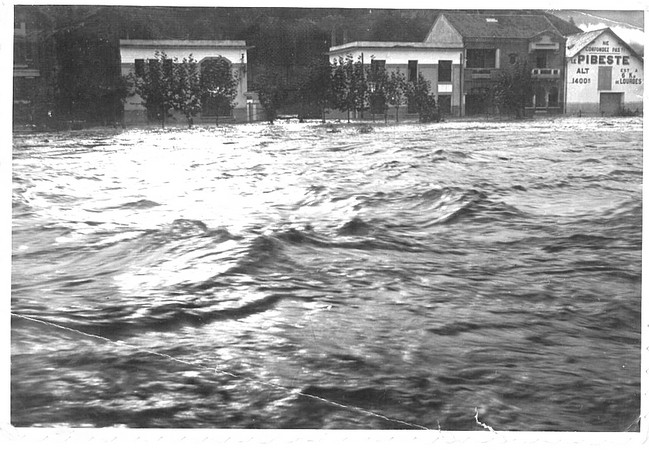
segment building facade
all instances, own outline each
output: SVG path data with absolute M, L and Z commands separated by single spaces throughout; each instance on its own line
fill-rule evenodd
M 188 58 L 190 55 L 200 64 L 211 59 L 225 59 L 230 65 L 234 76 L 237 81 L 237 91 L 234 108 L 224 108 L 217 106 L 212 107 L 205 98 L 202 111 L 196 119 L 194 123 L 213 123 L 218 120 L 233 120 L 237 122 L 247 122 L 257 115 L 257 105 L 253 100 L 252 94 L 247 92 L 247 49 L 245 41 L 213 40 L 120 40 L 121 74 L 127 76 L 136 72 L 136 67 L 149 60 L 155 58 L 156 51 L 164 52 L 170 60 Z M 149 122 L 147 111 L 138 95 L 133 93 L 127 97 L 124 107 L 124 123 L 129 124 L 143 124 Z M 176 114 L 175 117 L 181 124 L 184 119 Z
M 502 73 L 513 69 L 517 63 L 526 61 L 536 86 L 535 91 L 530 94 L 526 108 L 526 114 L 559 114 L 564 112 L 566 103 L 566 77 L 565 62 L 567 34 L 579 32 L 578 28 L 560 19 L 541 14 L 442 13 L 437 17 L 423 42 L 356 42 L 332 47 L 329 52 L 331 61 L 349 55 L 367 65 L 377 62 L 385 66 L 388 71 L 401 70 L 411 82 L 419 73 L 430 82 L 442 114 L 458 116 L 498 113 L 491 95 Z
M 527 60 L 532 76 L 536 81 L 537 89 L 530 98 L 526 109 L 531 113 L 562 113 L 565 100 L 564 80 L 565 76 L 563 68 L 566 39 L 545 15 L 510 14 L 506 15 L 480 14 L 459 14 L 443 13 L 436 20 L 424 42 L 440 45 L 451 45 L 462 48 L 463 55 L 462 94 L 462 115 L 484 114 L 496 112 L 488 95 L 503 71 L 511 70 L 516 63 Z
M 641 113 L 643 108 L 643 59 L 613 32 L 608 28 L 568 36 L 567 42 L 566 65 L 566 113 L 573 115 L 614 115 L 626 111 Z
M 354 42 L 330 48 L 330 62 L 350 55 L 355 61 L 361 60 L 368 68 L 374 64 L 384 67 L 387 72 L 394 72 L 398 70 L 406 76 L 406 80 L 410 82 L 416 81 L 419 75 L 431 83 L 431 92 L 435 95 L 441 114 L 459 116 L 461 112 L 461 75 L 462 53 L 461 47 L 451 45 L 447 46 L 441 46 L 434 43 L 410 42 Z M 413 113 L 412 108 L 404 108 L 403 113 Z M 390 116 L 395 114 L 394 107 L 387 111 Z
M 48 111 L 52 108 L 53 98 L 55 69 L 54 60 L 54 50 L 51 46 L 52 40 L 48 38 L 52 32 L 52 26 L 47 17 L 34 8 L 22 7 L 15 10 L 14 14 L 13 81 L 13 125 L 32 125 L 46 121 Z

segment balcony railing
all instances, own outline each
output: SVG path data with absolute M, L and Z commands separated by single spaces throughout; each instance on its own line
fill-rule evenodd
M 492 69 L 469 69 L 470 77 L 472 79 L 491 79 L 492 77 Z
M 560 69 L 540 68 L 533 68 L 532 71 L 532 77 L 536 78 L 555 79 L 560 78 Z

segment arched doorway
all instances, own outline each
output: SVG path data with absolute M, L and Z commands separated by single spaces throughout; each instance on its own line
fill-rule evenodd
M 201 100 L 202 104 L 202 117 L 232 117 L 232 107 L 229 98 L 232 91 L 236 91 L 236 80 L 232 73 L 232 63 L 226 58 L 220 56 L 204 58 L 200 63 L 203 88 L 206 88 L 206 82 L 211 93 L 204 94 Z

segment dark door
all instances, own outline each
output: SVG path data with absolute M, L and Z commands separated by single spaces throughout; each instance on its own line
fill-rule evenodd
M 439 111 L 441 115 L 446 116 L 451 115 L 451 95 L 439 95 L 438 98 L 438 105 Z
M 622 93 L 600 93 L 600 112 L 604 115 L 614 115 L 619 113 L 622 108 Z

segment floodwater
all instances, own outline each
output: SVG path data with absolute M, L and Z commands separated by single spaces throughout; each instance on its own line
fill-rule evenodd
M 454 122 L 426 125 L 376 126 L 371 134 L 341 124 L 336 132 L 318 124 L 279 123 L 164 130 L 87 131 L 13 136 L 11 420 L 14 426 L 120 427 L 289 428 L 496 430 L 638 431 L 640 410 L 642 118 L 563 118 L 515 123 Z

